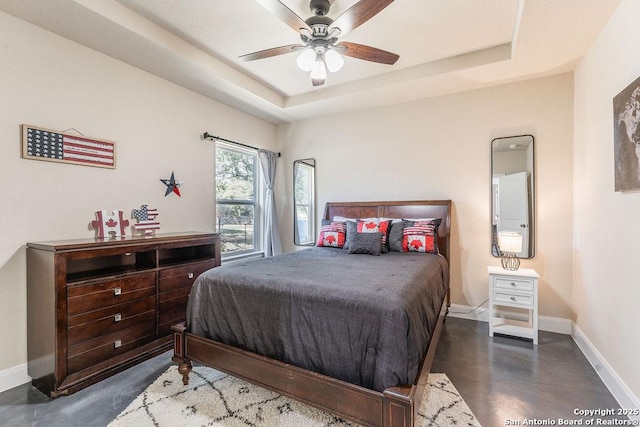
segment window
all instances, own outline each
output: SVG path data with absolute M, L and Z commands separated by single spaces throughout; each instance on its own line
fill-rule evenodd
M 294 212 L 295 216 L 294 229 L 294 243 L 297 245 L 313 245 L 315 236 L 315 194 L 314 190 L 315 186 L 315 159 L 304 159 L 294 161 Z
M 218 141 L 216 145 L 216 172 L 215 176 L 216 196 L 216 229 L 221 235 L 223 256 L 247 254 L 261 251 L 260 226 L 260 213 L 258 184 L 259 178 L 258 172 L 259 162 L 256 150 L 243 148 L 234 144 L 229 144 Z

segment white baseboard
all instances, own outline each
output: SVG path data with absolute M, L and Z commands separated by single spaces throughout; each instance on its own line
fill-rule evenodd
M 489 313 L 487 308 L 478 308 L 474 310 L 474 307 L 456 304 L 451 304 L 449 312 L 449 316 L 454 317 L 479 321 L 485 322 L 489 322 Z M 572 320 L 546 316 L 539 316 L 538 318 L 540 330 L 568 335 L 571 335 L 572 331 Z
M 635 409 L 640 408 L 640 401 L 628 387 L 581 330 L 578 326 L 574 324 L 572 334 L 573 339 L 586 357 L 619 404 L 621 409 Z M 630 416 L 629 419 L 640 422 L 640 415 Z
M 7 369 L 0 371 L 0 392 L 2 392 L 26 383 L 29 383 L 31 380 L 27 372 L 27 363 L 26 363 Z
M 545 331 L 558 333 L 567 335 L 571 335 L 573 322 L 569 319 L 545 316 L 539 316 L 539 329 Z

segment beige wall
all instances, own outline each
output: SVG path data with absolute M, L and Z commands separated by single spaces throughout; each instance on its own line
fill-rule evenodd
M 633 0 L 623 0 L 608 23 L 575 71 L 574 144 L 574 189 L 575 209 L 574 280 L 573 300 L 577 326 L 636 397 L 640 395 L 640 368 L 638 354 L 640 347 L 640 240 L 639 214 L 640 210 L 640 192 L 614 192 L 614 170 L 612 98 L 640 76 L 640 35 L 637 18 L 640 14 L 640 2 Z
M 26 290 L 25 243 L 31 241 L 92 237 L 88 224 L 100 209 L 122 209 L 129 217 L 131 209 L 146 203 L 158 209 L 162 231 L 214 230 L 214 144 L 200 140 L 199 135 L 205 131 L 270 149 L 276 149 L 276 126 L 201 96 L 0 12 L 0 173 L 2 214 L 0 218 L 0 314 L 0 342 L 6 343 L 0 353 L 0 371 L 26 363 Z M 20 127 L 22 123 L 59 130 L 74 128 L 89 136 L 117 141 L 117 168 L 113 170 L 21 159 Z M 183 183 L 181 199 L 172 194 L 164 198 L 165 188 L 159 179 L 169 177 L 173 170 Z
M 371 200 L 453 199 L 452 260 L 452 295 L 454 303 L 476 306 L 488 298 L 487 265 L 499 265 L 499 260 L 490 256 L 490 141 L 497 137 L 529 133 L 534 135 L 536 144 L 537 246 L 535 259 L 522 261 L 522 267 L 535 268 L 541 275 L 540 314 L 570 320 L 574 314 L 571 308 L 572 203 L 573 78 L 571 73 L 425 100 L 391 107 L 334 116 L 279 126 L 278 135 L 284 155 L 284 187 L 280 192 L 281 232 L 285 249 L 293 251 L 291 191 L 292 163 L 295 159 L 313 157 L 317 159 L 318 214 L 321 215 L 326 201 Z

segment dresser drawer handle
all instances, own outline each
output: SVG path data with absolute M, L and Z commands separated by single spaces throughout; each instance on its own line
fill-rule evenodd
M 118 348 L 121 347 L 122 343 L 121 340 L 116 340 L 114 343 L 114 348 Z
M 517 301 L 516 297 L 515 296 L 511 296 L 510 299 L 515 302 L 516 301 Z
M 114 289 L 114 295 L 116 296 L 121 295 L 122 292 L 120 287 Z
M 122 319 L 121 313 L 118 313 L 114 315 L 114 322 L 116 323 L 121 321 Z
M 511 282 L 510 284 L 515 287 L 516 285 L 516 283 L 515 282 Z
M 127 252 L 126 254 L 125 252 L 125 256 L 130 256 L 133 254 L 131 252 Z
M 190 272 L 189 274 L 188 272 L 188 277 L 189 279 L 193 279 L 194 275 L 194 273 Z

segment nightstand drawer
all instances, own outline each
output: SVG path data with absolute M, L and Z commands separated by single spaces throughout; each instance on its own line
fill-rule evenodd
M 494 303 L 496 304 L 505 303 L 511 305 L 515 305 L 525 307 L 533 307 L 534 299 L 533 295 L 525 295 L 496 291 L 494 294 Z
M 533 279 L 519 278 L 497 277 L 495 279 L 494 287 L 497 289 L 506 289 L 522 291 L 534 291 L 534 283 Z

